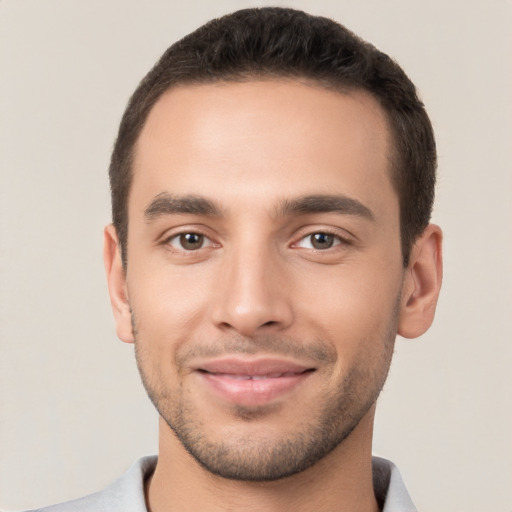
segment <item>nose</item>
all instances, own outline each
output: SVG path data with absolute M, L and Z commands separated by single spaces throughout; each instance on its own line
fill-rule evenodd
M 244 336 L 250 337 L 262 332 L 281 331 L 289 327 L 293 321 L 292 296 L 291 282 L 287 282 L 283 266 L 278 257 L 269 250 L 259 249 L 255 250 L 242 250 L 234 252 L 224 261 L 222 271 L 219 275 L 218 286 L 216 295 L 217 300 L 213 310 L 213 321 L 217 328 L 226 331 L 233 331 Z

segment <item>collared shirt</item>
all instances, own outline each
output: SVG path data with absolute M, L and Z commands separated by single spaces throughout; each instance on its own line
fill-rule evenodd
M 104 490 L 75 500 L 35 510 L 29 512 L 147 512 L 144 491 L 144 483 L 148 476 L 152 474 L 157 462 L 157 456 L 149 456 L 140 459 L 120 478 Z M 396 466 L 388 460 L 373 456 L 373 477 L 375 494 L 379 503 L 383 504 L 382 512 L 417 512 L 406 489 L 400 474 Z

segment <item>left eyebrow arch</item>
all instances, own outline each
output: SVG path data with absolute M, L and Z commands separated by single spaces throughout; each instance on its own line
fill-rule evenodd
M 144 211 L 144 216 L 147 222 L 152 221 L 162 216 L 177 214 L 188 214 L 217 217 L 222 217 L 222 213 L 218 207 L 211 201 L 201 196 L 189 195 L 182 196 L 176 195 L 172 195 L 166 192 L 163 192 L 155 197 Z
M 375 217 L 372 211 L 366 206 L 358 200 L 342 195 L 316 194 L 318 195 L 309 195 L 285 201 L 278 211 L 278 216 L 286 216 L 295 214 L 303 215 L 317 213 L 327 213 L 332 212 L 361 217 L 371 221 L 375 221 Z

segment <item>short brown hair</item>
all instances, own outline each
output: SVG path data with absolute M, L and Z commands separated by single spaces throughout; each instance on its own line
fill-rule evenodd
M 345 93 L 355 89 L 365 90 L 377 98 L 387 114 L 394 140 L 392 160 L 393 166 L 391 180 L 399 198 L 401 241 L 404 266 L 408 264 L 411 246 L 429 223 L 433 204 L 437 161 L 434 135 L 430 121 L 414 85 L 397 63 L 335 21 L 288 8 L 257 8 L 242 10 L 208 22 L 170 47 L 141 82 L 131 98 L 122 119 L 113 152 L 109 171 L 112 199 L 113 222 L 119 237 L 123 262 L 127 262 L 128 200 L 132 179 L 132 167 L 134 147 L 151 109 L 164 92 L 176 85 L 248 80 L 262 78 L 304 78 Z

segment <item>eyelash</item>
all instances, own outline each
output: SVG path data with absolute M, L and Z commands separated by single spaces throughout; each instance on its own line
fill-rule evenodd
M 209 247 L 220 246 L 217 244 L 207 235 L 203 232 L 199 230 L 195 229 L 196 230 L 188 230 L 172 234 L 164 239 L 162 243 L 169 248 L 174 252 L 182 254 L 185 256 L 187 255 L 191 255 L 198 252 L 199 250 L 204 249 Z M 179 240 L 183 237 L 185 237 L 188 235 L 195 235 L 202 238 L 203 242 L 206 241 L 210 242 L 205 246 L 204 243 L 199 248 L 195 249 L 187 249 L 179 242 L 181 246 L 180 248 L 172 246 L 171 242 L 176 239 Z
M 346 238 L 341 236 L 333 230 L 325 229 L 320 229 L 305 233 L 295 242 L 290 245 L 294 248 L 304 249 L 317 253 L 332 252 L 332 250 L 338 250 L 351 245 L 351 241 Z M 175 233 L 165 238 L 162 243 L 175 253 L 185 256 L 195 254 L 202 249 L 206 249 L 210 247 L 218 247 L 221 245 L 215 243 L 210 237 L 200 230 L 190 230 Z M 311 240 L 310 245 L 315 245 L 311 238 L 317 235 L 322 235 L 334 238 L 333 245 L 325 248 L 305 247 L 300 247 L 300 243 L 307 240 Z M 175 239 L 179 240 L 181 237 L 185 237 L 188 235 L 195 235 L 202 238 L 202 243 L 200 247 L 186 249 L 180 241 L 181 247 L 175 247 L 170 243 Z M 206 240 L 207 245 L 203 244 Z
M 352 242 L 347 238 L 340 235 L 339 233 L 329 229 L 320 229 L 318 230 L 310 231 L 305 234 L 298 239 L 298 241 L 293 243 L 291 247 L 298 247 L 299 243 L 312 237 L 316 235 L 324 235 L 328 236 L 333 237 L 335 241 L 333 245 L 327 248 L 322 249 L 314 248 L 304 248 L 317 253 L 323 253 L 332 252 L 332 250 L 338 250 L 352 245 Z

